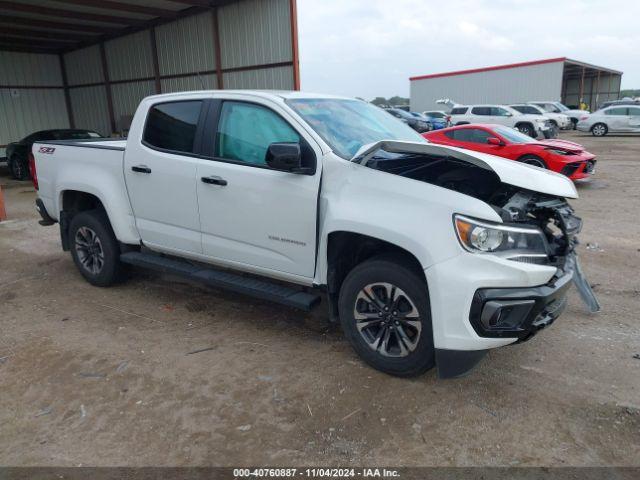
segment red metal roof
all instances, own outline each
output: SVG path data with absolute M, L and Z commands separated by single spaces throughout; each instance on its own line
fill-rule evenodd
M 410 77 L 410 81 L 441 77 L 453 76 L 469 74 L 497 70 L 507 69 L 530 66 L 543 64 L 563 62 L 567 61 L 567 57 L 559 57 L 555 58 L 517 63 L 494 66 L 472 69 L 449 72 L 425 75 Z

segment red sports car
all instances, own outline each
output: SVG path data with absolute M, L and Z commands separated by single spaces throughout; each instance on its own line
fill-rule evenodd
M 596 161 L 594 155 L 586 151 L 583 146 L 573 142 L 556 139 L 538 141 L 511 128 L 499 125 L 483 124 L 468 124 L 429 132 L 422 134 L 429 142 L 472 150 L 518 161 L 554 171 L 565 175 L 573 180 L 588 178 L 594 171 Z

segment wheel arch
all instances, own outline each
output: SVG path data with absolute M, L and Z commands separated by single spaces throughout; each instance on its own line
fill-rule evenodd
M 113 231 L 117 239 L 124 244 L 139 244 L 139 239 L 132 239 L 126 223 L 121 221 L 117 215 L 107 207 L 108 203 L 104 201 L 99 193 L 88 191 L 85 189 L 65 188 L 59 191 L 58 202 L 60 231 L 63 250 L 67 251 L 69 248 L 69 240 L 68 236 L 70 224 L 74 216 L 81 212 L 95 210 L 102 211 L 109 222 L 109 226 Z
M 351 270 L 359 264 L 372 258 L 382 256 L 395 259 L 415 273 L 426 283 L 426 279 L 423 268 L 419 260 L 413 253 L 399 245 L 368 235 L 352 231 L 339 230 L 328 233 L 326 253 L 326 264 L 327 268 L 326 281 L 327 294 L 329 299 L 330 319 L 335 322 L 338 318 L 338 297 L 343 281 Z
M 517 128 L 521 126 L 528 126 L 535 134 L 535 128 L 533 124 L 529 121 L 520 121 L 515 124 L 515 128 Z

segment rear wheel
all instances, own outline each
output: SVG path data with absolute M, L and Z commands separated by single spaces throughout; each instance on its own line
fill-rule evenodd
M 427 287 L 424 281 L 411 269 L 403 265 L 402 259 L 384 258 L 375 258 L 359 264 L 348 274 L 342 285 L 339 300 L 340 319 L 345 335 L 354 349 L 369 365 L 383 372 L 398 376 L 407 377 L 421 374 L 435 365 L 435 356 L 433 343 L 431 318 Z
M 608 133 L 608 128 L 605 124 L 601 123 L 597 123 L 592 127 L 591 131 L 592 135 L 598 137 L 604 136 Z
M 19 180 L 28 180 L 29 174 L 27 166 L 18 158 L 14 156 L 8 160 L 8 165 L 12 178 Z
M 114 284 L 122 278 L 123 266 L 119 260 L 120 250 L 118 242 L 113 232 L 106 214 L 99 210 L 80 212 L 74 216 L 71 222 L 69 230 L 69 238 L 71 246 L 71 255 L 79 271 L 86 280 L 93 285 L 105 287 Z
M 539 157 L 535 155 L 526 155 L 517 160 L 523 163 L 541 168 L 546 169 L 548 168 L 544 161 Z

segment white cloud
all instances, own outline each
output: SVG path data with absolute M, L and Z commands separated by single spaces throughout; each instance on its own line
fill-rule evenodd
M 404 0 L 297 0 L 302 80 L 303 90 L 359 96 L 370 99 L 376 96 L 409 95 L 409 76 L 562 56 L 624 71 L 623 87 L 640 89 L 640 66 L 638 48 L 640 44 L 640 3 L 621 0 L 568 0 L 553 3 L 549 8 L 541 8 L 539 3 L 526 0 L 466 0 L 444 1 Z

